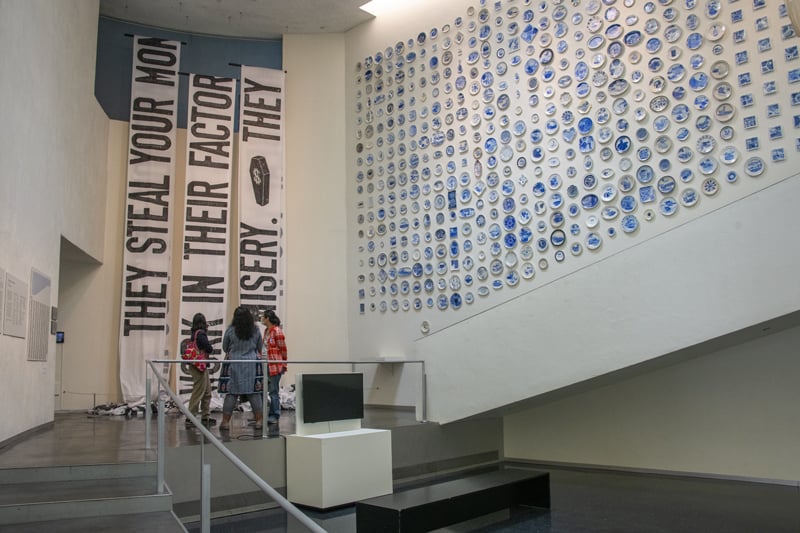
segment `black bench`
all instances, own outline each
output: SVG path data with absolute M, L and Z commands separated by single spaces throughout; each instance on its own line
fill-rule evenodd
M 550 508 L 549 472 L 518 469 L 503 469 L 381 496 L 357 502 L 356 507 L 357 532 L 387 532 L 409 533 L 429 531 L 468 520 L 505 509 L 520 506 Z

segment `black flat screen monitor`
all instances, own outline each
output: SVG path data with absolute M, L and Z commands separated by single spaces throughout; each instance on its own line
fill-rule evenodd
M 363 375 L 359 373 L 326 373 L 322 374 L 302 374 L 302 400 L 303 422 L 307 423 L 324 422 L 340 420 L 362 419 L 364 414 L 363 389 Z

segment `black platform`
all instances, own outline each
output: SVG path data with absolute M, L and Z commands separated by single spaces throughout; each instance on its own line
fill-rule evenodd
M 468 520 L 505 509 L 512 509 L 523 506 L 550 508 L 549 473 L 536 470 L 504 469 L 399 492 L 362 501 L 356 504 L 356 523 L 358 532 L 390 532 L 407 533 L 428 531 Z

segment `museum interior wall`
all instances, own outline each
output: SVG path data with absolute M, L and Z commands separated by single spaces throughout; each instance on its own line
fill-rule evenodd
M 775 1 L 735 16 L 739 3 L 723 4 L 721 14 L 699 4 L 676 15 L 638 1 L 611 22 L 605 5 L 516 2 L 488 3 L 442 0 L 420 18 L 421 5 L 410 3 L 340 36 L 285 36 L 282 67 L 287 71 L 286 214 L 289 301 L 284 315 L 292 356 L 308 359 L 375 358 L 425 360 L 429 419 L 445 423 L 492 412 L 503 414 L 507 458 L 783 479 L 798 478 L 786 460 L 797 423 L 797 394 L 784 377 L 799 366 L 790 348 L 797 328 L 758 338 L 743 338 L 734 346 L 670 359 L 670 365 L 593 387 L 593 380 L 791 315 L 798 310 L 795 200 L 800 188 L 793 164 L 796 158 L 791 49 L 798 37 L 783 35 L 788 21 Z M 72 73 L 93 70 L 97 15 L 78 10 L 58 18 L 37 4 L 13 5 L 17 16 L 50 24 L 75 18 L 90 59 L 64 53 L 72 71 L 48 70 L 45 92 L 66 86 L 77 106 L 56 106 L 53 116 L 14 117 L 25 135 L 2 128 L 13 150 L 43 169 L 32 182 L 18 182 L 22 160 L 3 167 L 3 205 L 36 205 L 58 188 L 48 207 L 59 212 L 63 195 L 73 195 L 79 206 L 45 228 L 32 209 L 2 209 L 3 268 L 24 280 L 32 267 L 50 274 L 56 293 L 71 303 L 64 319 L 81 334 L 70 337 L 70 380 L 77 392 L 114 393 L 118 319 L 127 124 L 98 114 L 90 81 Z M 38 407 L 16 414 L 0 440 L 52 420 L 54 365 L 24 362 L 24 341 L 1 336 L 6 372 L 21 375 L 27 387 L 3 392 L 11 399 L 25 394 Z M 46 31 L 18 57 L 49 62 L 59 40 Z M 666 45 L 667 17 L 686 17 L 697 14 L 699 28 Z M 388 402 L 416 379 L 404 367 L 379 397 Z M 58 244 L 62 235 L 89 257 L 59 262 Z M 50 135 L 67 148 L 42 161 L 38 135 Z M 586 383 L 573 395 L 528 406 L 520 402 Z M 668 67 L 653 62 L 656 36 L 673 52 Z M 746 444 L 771 443 L 770 459 L 756 462 Z M 9 46 L 19 47 L 23 24 L 2 33 Z M 754 402 L 744 407 L 730 385 L 750 388 Z M 34 98 L 4 78 L 2 94 Z M 376 57 L 394 56 L 393 66 L 376 77 Z M 86 409 L 90 397 L 74 395 L 63 408 Z M 775 74 L 760 75 L 764 57 L 776 62 Z M 91 338 L 78 324 L 100 324 L 101 334 Z M 69 171 L 65 191 L 51 166 Z M 10 66 L 39 82 L 19 58 Z M 761 49 L 738 66 L 740 49 Z M 749 87 L 739 73 L 760 71 Z M 706 61 L 695 69 L 692 58 L 702 51 Z M 761 16 L 768 16 L 767 28 L 755 29 Z M 736 441 L 739 431 L 758 436 Z M 76 191 L 90 189 L 91 203 Z M 769 405 L 770 417 L 754 416 Z M 628 49 L 608 48 L 622 41 Z
M 400 8 L 348 33 L 348 200 L 354 210 L 348 220 L 350 346 L 354 355 L 378 354 L 426 360 L 429 418 L 442 422 L 488 413 L 580 383 L 664 357 L 797 312 L 800 295 L 793 279 L 798 265 L 797 249 L 789 244 L 798 230 L 791 206 L 798 194 L 794 75 L 797 39 L 780 2 L 735 3 L 465 2 L 439 2 L 421 21 L 414 7 Z M 538 426 L 550 403 L 506 419 L 507 456 L 580 463 L 621 463 L 610 454 L 590 453 L 591 438 L 572 444 L 584 452 L 554 457 L 553 448 L 537 447 Z M 733 474 L 772 477 L 781 461 L 748 470 L 749 452 L 732 445 L 724 464 L 708 468 Z M 788 405 L 773 406 L 773 427 L 766 438 L 788 451 L 797 417 Z M 763 364 L 761 371 L 776 378 L 797 364 L 778 351 L 779 365 Z M 673 450 L 662 467 L 693 472 L 697 465 Z M 728 435 L 745 425 L 755 431 L 761 422 L 744 416 L 719 434 Z M 714 355 L 707 363 L 729 372 L 725 356 Z M 709 396 L 722 386 L 707 373 Z M 677 427 L 684 438 L 700 422 Z M 730 406 L 712 402 L 710 408 L 723 414 Z M 628 464 L 644 467 L 629 448 Z M 648 403 L 632 396 L 629 404 Z M 674 372 L 692 372 L 679 364 Z
M 796 408 L 799 393 L 795 384 L 799 369 L 796 346 L 800 338 L 800 328 L 795 326 L 726 348 L 559 399 L 504 417 L 506 457 L 615 467 L 626 469 L 708 474 L 775 481 L 795 485 L 800 477 L 794 444 L 800 436 Z
M 285 192 L 287 247 L 287 291 L 294 295 L 288 301 L 286 311 L 279 311 L 289 343 L 291 357 L 300 360 L 348 360 L 347 337 L 342 334 L 343 323 L 336 319 L 336 309 L 341 309 L 346 290 L 337 280 L 344 278 L 344 256 L 341 252 L 344 220 L 344 190 L 332 176 L 332 169 L 342 166 L 343 135 L 337 132 L 343 125 L 343 110 L 330 106 L 330 98 L 341 98 L 343 90 L 341 63 L 343 55 L 342 35 L 301 38 L 295 52 L 285 45 L 284 68 L 294 74 L 287 76 L 287 136 L 286 174 L 298 179 L 287 179 Z M 114 251 L 101 271 L 113 273 L 108 277 L 96 276 L 80 291 L 84 298 L 74 304 L 75 316 L 82 316 L 97 299 L 86 296 L 93 291 L 113 309 L 119 309 L 121 254 L 124 232 L 124 208 L 128 123 L 112 119 L 109 132 L 107 249 Z M 65 368 L 64 384 L 81 394 L 64 394 L 63 409 L 84 409 L 92 407 L 92 401 L 120 401 L 117 357 L 104 357 L 99 367 L 108 366 L 108 372 L 97 372 L 99 366 L 92 355 L 81 357 L 82 348 L 79 341 L 69 346 L 69 356 L 74 363 L 71 369 Z M 178 149 L 176 159 L 175 206 L 184 205 L 186 150 Z M 116 315 L 111 313 L 106 353 L 116 354 L 118 327 Z M 316 99 L 314 80 L 321 75 L 329 82 L 328 99 Z M 309 365 L 296 365 L 285 379 L 286 385 L 292 385 L 294 372 L 321 368 Z M 237 62 L 239 56 L 217 52 L 216 63 Z M 177 347 L 180 340 L 176 326 L 170 330 L 168 345 Z M 186 146 L 186 129 L 178 128 L 176 144 L 180 147 Z M 239 259 L 236 253 L 231 253 L 230 272 L 237 272 Z M 173 253 L 173 272 L 180 272 L 180 256 Z M 233 276 L 227 289 L 231 295 L 237 292 L 237 280 Z M 171 290 L 172 302 L 179 299 L 179 285 L 174 283 Z M 175 216 L 174 233 L 179 236 L 182 231 L 181 220 Z M 309 48 L 325 51 L 306 58 L 303 52 Z M 238 220 L 237 202 L 232 203 L 231 220 Z M 234 298 L 229 298 L 229 317 L 238 303 Z M 234 188 L 238 182 L 238 166 L 234 163 Z M 126 31 L 111 24 L 105 31 Z M 307 157 L 312 146 L 319 157 Z
M 0 244 L 0 269 L 29 287 L 33 271 L 39 273 L 39 280 L 49 279 L 50 300 L 55 307 L 59 286 L 59 258 L 63 238 L 92 258 L 101 258 L 104 252 L 103 230 L 106 192 L 105 170 L 108 121 L 93 95 L 98 2 L 3 2 L 0 20 L 0 42 L 4 51 L 1 63 L 4 74 L 0 83 L 3 123 L 0 129 Z M 54 401 L 55 344 L 53 336 L 47 335 L 45 360 L 28 361 L 28 345 L 24 338 L 8 335 L 9 327 L 4 327 L 0 342 L 0 370 L 7 379 L 0 396 L 9 408 L 0 427 L 0 441 L 53 419 Z M 10 311 L 3 319 L 13 318 Z

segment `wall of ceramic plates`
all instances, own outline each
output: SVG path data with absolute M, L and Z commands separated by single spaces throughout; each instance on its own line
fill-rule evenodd
M 359 313 L 453 313 L 485 300 L 535 289 L 546 271 L 568 270 L 570 262 L 604 256 L 607 242 L 624 240 L 632 246 L 642 237 L 644 225 L 679 225 L 719 201 L 720 206 L 796 172 L 783 163 L 800 149 L 800 45 L 781 1 L 761 0 L 479 0 L 449 22 L 388 43 L 353 66 L 356 133 L 352 145 L 356 205 L 357 283 Z

